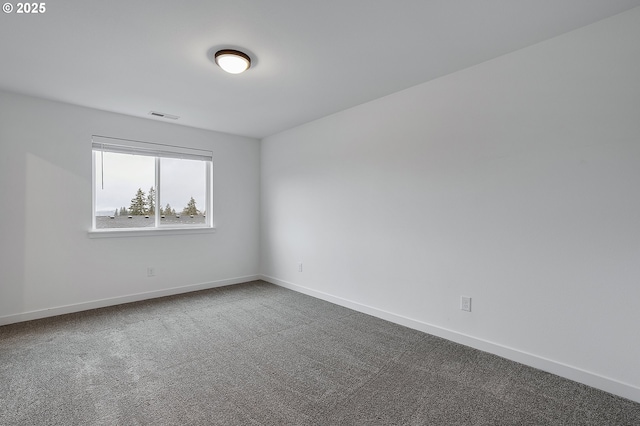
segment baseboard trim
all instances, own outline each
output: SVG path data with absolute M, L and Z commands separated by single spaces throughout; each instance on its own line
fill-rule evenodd
M 481 339 L 452 330 L 437 326 L 336 296 L 266 275 L 261 275 L 260 279 L 276 285 L 302 293 L 395 323 L 436 336 L 477 349 L 578 382 L 636 402 L 640 402 L 640 388 L 628 383 L 623 382 L 556 361 L 493 342 Z
M 260 275 L 250 275 L 245 276 L 190 285 L 139 293 L 123 296 L 108 298 L 38 310 L 4 316 L 0 317 L 0 326 L 10 324 L 55 316 L 122 304 L 134 302 L 202 290 L 231 285 L 252 281 L 260 279 Z

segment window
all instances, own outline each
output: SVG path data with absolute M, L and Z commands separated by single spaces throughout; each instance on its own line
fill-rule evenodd
M 92 146 L 93 154 L 93 231 L 101 233 L 112 233 L 120 231 L 143 231 L 203 229 L 213 229 L 212 212 L 212 152 L 196 149 L 111 138 L 100 136 L 93 136 Z

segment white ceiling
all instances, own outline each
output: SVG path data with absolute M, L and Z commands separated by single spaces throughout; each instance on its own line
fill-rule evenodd
M 158 120 L 147 114 L 152 110 L 180 116 L 174 123 L 260 138 L 453 72 L 555 36 L 640 5 L 640 0 L 190 0 L 59 0 L 46 2 L 46 13 L 38 15 L 0 14 L 0 89 Z M 221 48 L 240 48 L 252 57 L 253 67 L 239 76 L 224 73 L 211 62 L 211 54 Z

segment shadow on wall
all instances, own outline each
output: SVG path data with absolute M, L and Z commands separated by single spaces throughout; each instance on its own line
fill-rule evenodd
M 24 237 L 18 240 L 24 241 L 23 258 L 23 280 L 14 284 L 21 290 L 21 300 L 15 300 L 14 294 L 11 303 L 11 313 L 19 313 L 42 309 L 67 303 L 69 292 L 78 292 L 79 281 L 84 281 L 79 274 L 82 269 L 82 253 L 87 251 L 86 231 L 91 227 L 91 208 L 87 201 L 91 199 L 90 186 L 86 180 L 34 154 L 26 153 L 24 214 Z

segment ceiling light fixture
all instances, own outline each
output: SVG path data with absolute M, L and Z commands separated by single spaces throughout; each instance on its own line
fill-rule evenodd
M 244 72 L 250 67 L 251 63 L 249 56 L 242 52 L 236 50 L 224 49 L 215 53 L 215 61 L 217 65 L 225 71 L 232 74 L 238 74 Z

